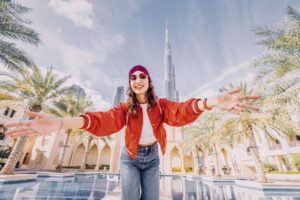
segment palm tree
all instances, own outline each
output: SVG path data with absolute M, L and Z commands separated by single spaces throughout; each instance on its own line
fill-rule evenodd
M 217 176 L 221 176 L 220 168 L 221 170 L 219 155 L 217 147 L 218 147 L 221 142 L 221 141 L 222 134 L 220 134 L 219 125 L 219 121 L 221 120 L 223 113 L 221 112 L 212 112 L 208 113 L 203 113 L 200 120 L 192 125 L 184 127 L 183 130 L 185 137 L 184 141 L 181 144 L 184 150 L 189 150 L 195 146 L 198 145 L 201 149 L 205 149 L 210 152 L 213 156 L 216 164 L 216 174 Z
M 285 138 L 292 135 L 299 133 L 299 129 L 296 125 L 291 122 L 288 114 L 284 110 L 280 104 L 276 103 L 270 103 L 269 96 L 255 102 L 261 108 L 261 112 L 253 113 L 246 111 L 240 114 L 240 118 L 230 119 L 233 124 L 231 127 L 227 127 L 227 131 L 234 131 L 240 124 L 243 129 L 242 133 L 246 139 L 247 138 L 249 146 L 248 147 L 253 157 L 255 163 L 256 169 L 256 176 L 258 181 L 263 182 L 267 181 L 263 167 L 263 163 L 260 157 L 256 140 L 255 141 L 254 130 L 255 127 L 259 128 L 264 131 L 265 134 L 270 137 L 276 138 L 280 137 Z M 254 91 L 249 91 L 246 83 L 241 83 L 242 93 L 243 95 L 257 93 Z M 273 133 L 269 130 L 273 130 L 277 133 Z
M 89 96 L 84 95 L 80 95 L 74 91 L 70 91 L 70 92 L 66 94 L 57 100 L 53 101 L 53 103 L 54 107 L 50 108 L 51 107 L 47 108 L 47 111 L 60 117 L 73 117 L 77 116 L 81 113 L 85 112 L 87 109 L 91 108 L 93 104 Z M 70 138 L 71 135 L 77 135 L 84 132 L 83 130 L 77 129 L 67 129 L 65 132 L 65 136 L 64 143 L 62 147 L 62 151 L 61 151 L 59 164 L 55 167 L 57 172 L 62 172 L 64 157 L 65 157 L 66 149 L 68 145 Z M 93 138 L 91 137 L 90 137 L 89 141 Z
M 20 17 L 24 14 L 30 11 L 30 8 L 24 7 L 12 0 L 0 0 L 0 34 L 2 37 L 0 40 L 0 59 L 3 64 L 9 69 L 16 70 L 20 69 L 20 66 L 26 66 L 33 67 L 34 63 L 32 59 L 22 50 L 17 47 L 14 43 L 3 40 L 4 37 L 10 40 L 17 40 L 36 45 L 40 42 L 39 35 L 32 29 L 27 26 L 32 22 L 24 20 Z
M 0 81 L 0 90 L 9 96 L 11 102 L 19 103 L 25 100 L 29 102 L 28 107 L 30 111 L 38 112 L 47 107 L 51 100 L 56 98 L 70 89 L 67 87 L 63 87 L 63 84 L 68 80 L 70 76 L 66 76 L 60 79 L 57 74 L 53 73 L 52 68 L 48 68 L 44 76 L 39 67 L 35 67 L 31 69 L 24 67 L 17 71 L 16 70 L 16 74 L 12 75 L 9 73 L 4 72 L 0 72 L 0 76 L 2 76 L 6 79 Z M 13 172 L 17 162 L 19 161 L 22 155 L 23 151 L 27 138 L 27 136 L 20 136 L 15 144 L 11 154 L 8 159 L 4 167 L 0 173 L 3 174 L 13 174 Z
M 233 130 L 236 129 L 240 125 L 241 125 L 243 130 L 242 133 L 244 137 L 248 139 L 248 145 L 249 145 L 247 149 L 249 149 L 253 157 L 256 169 L 256 180 L 260 182 L 267 182 L 262 160 L 258 150 L 257 141 L 256 143 L 253 127 L 253 121 L 254 121 L 251 117 L 251 113 L 246 110 L 246 111 L 240 114 L 240 117 L 236 118 L 228 118 L 227 121 L 228 123 L 230 120 L 231 126 L 223 126 L 226 133 L 227 132 L 234 132 L 239 130 Z M 247 84 L 245 83 L 241 83 L 240 88 L 242 89 L 241 94 L 244 95 L 250 94 L 254 94 L 254 92 L 252 91 L 248 91 Z M 226 88 L 221 88 L 220 91 L 227 90 Z M 232 85 L 230 85 L 230 87 L 235 87 Z M 260 101 L 256 102 L 257 103 Z M 256 119 L 259 120 L 261 119 Z
M 299 112 L 300 104 L 298 100 L 299 99 L 300 81 L 300 36 L 300 12 L 290 6 L 287 6 L 287 16 L 283 22 L 280 25 L 272 27 L 264 26 L 266 27 L 259 26 L 255 28 L 255 32 L 258 37 L 262 38 L 258 44 L 264 46 L 268 51 L 268 53 L 255 60 L 254 64 L 262 68 L 260 72 L 257 76 L 257 79 L 260 80 L 265 87 L 264 95 L 269 96 L 272 103 L 276 102 L 279 104 L 290 105 L 293 109 L 298 108 L 298 114 Z
M 287 10 L 287 16 L 286 21 L 282 22 L 280 26 L 271 27 L 265 26 L 266 27 L 258 26 L 254 29 L 257 36 L 264 38 L 257 44 L 265 46 L 269 51 L 268 53 L 255 60 L 255 66 L 263 66 L 263 69 L 257 78 L 265 78 L 266 76 L 271 79 L 275 79 L 280 78 L 286 75 L 292 71 L 300 69 L 300 36 L 299 38 L 300 30 L 300 13 L 295 9 L 288 5 Z

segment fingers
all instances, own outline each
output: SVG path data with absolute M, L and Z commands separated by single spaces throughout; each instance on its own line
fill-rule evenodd
M 36 134 L 37 134 L 35 131 L 30 129 L 31 130 L 18 131 L 20 132 L 12 133 L 11 136 L 15 138 L 17 138 L 15 137 L 26 136 Z
M 10 130 L 6 131 L 5 134 L 5 135 L 10 136 L 8 135 L 13 135 L 19 132 L 29 131 L 29 130 L 33 131 L 31 128 L 27 127 L 19 127 L 21 128 L 17 128 Z
M 250 109 L 255 111 L 259 111 L 259 108 L 257 107 L 246 104 L 239 104 L 239 107 Z
M 41 136 L 37 133 L 31 133 L 26 136 L 31 137 Z
M 252 96 L 248 95 L 250 96 L 244 96 L 238 97 L 238 100 L 242 100 L 255 99 L 259 99 L 262 97 L 260 96 L 250 95 Z
M 238 89 L 234 89 L 227 92 L 232 95 L 233 94 L 239 93 L 241 90 L 241 88 L 236 88 Z
M 25 114 L 32 118 L 38 118 L 42 117 L 42 114 L 37 112 L 28 111 L 24 112 L 27 113 Z
M 20 126 L 28 126 L 32 123 L 29 121 L 21 121 L 12 123 L 4 124 L 4 127 L 8 128 Z
M 239 112 L 244 112 L 245 111 L 243 107 L 238 105 L 234 107 L 234 111 L 235 110 Z

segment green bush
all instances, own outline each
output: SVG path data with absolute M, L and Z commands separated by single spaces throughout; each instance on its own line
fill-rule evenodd
M 99 170 L 104 170 L 104 167 L 107 171 L 108 170 L 110 169 L 110 165 L 104 164 L 103 164 L 99 166 Z
M 300 174 L 300 172 L 298 171 L 274 171 L 270 172 L 270 174 Z
M 266 173 L 270 173 L 270 172 L 278 170 L 276 166 L 277 165 L 274 165 L 269 163 L 265 163 L 263 164 L 264 170 Z
M 191 167 L 187 167 L 189 168 L 185 168 L 185 172 L 193 172 L 193 168 Z
M 63 168 L 72 169 L 80 169 L 80 166 L 63 166 Z
M 172 172 L 181 172 L 181 168 L 179 167 L 172 167 Z
M 86 164 L 86 169 L 95 169 L 95 166 L 97 165 L 90 165 Z

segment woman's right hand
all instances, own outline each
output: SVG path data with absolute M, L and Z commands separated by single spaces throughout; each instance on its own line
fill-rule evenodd
M 49 114 L 26 111 L 26 115 L 33 119 L 25 121 L 21 121 L 13 123 L 10 123 L 3 125 L 7 128 L 15 128 L 9 130 L 5 132 L 5 135 L 13 137 L 26 136 L 37 136 L 50 134 L 50 133 L 59 131 L 62 128 L 63 124 L 63 118 L 60 118 Z

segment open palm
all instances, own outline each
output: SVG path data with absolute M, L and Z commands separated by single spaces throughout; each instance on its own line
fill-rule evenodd
M 59 118 L 49 114 L 43 113 L 39 113 L 28 111 L 26 113 L 30 118 L 34 118 L 32 120 L 24 121 L 6 124 L 5 127 L 9 128 L 12 127 L 18 127 L 10 130 L 5 133 L 5 134 L 13 137 L 17 137 L 23 135 L 31 136 L 42 135 L 50 134 L 51 133 L 57 131 L 61 128 L 62 123 L 62 119 Z
M 249 109 L 251 110 L 258 111 L 258 109 L 257 107 L 242 103 L 243 100 L 255 99 L 259 99 L 261 97 L 259 96 L 241 96 L 240 93 L 241 89 L 236 89 L 228 91 L 222 93 L 222 94 L 217 97 L 217 102 L 216 107 L 217 107 L 222 110 L 228 111 L 236 114 L 240 114 L 238 113 L 241 112 L 245 111 L 245 109 Z

